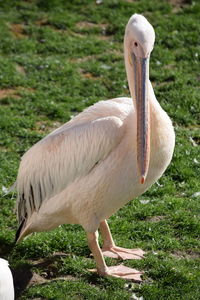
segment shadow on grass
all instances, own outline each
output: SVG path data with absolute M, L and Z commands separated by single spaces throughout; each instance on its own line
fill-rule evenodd
M 0 257 L 7 257 L 8 255 L 13 249 L 15 245 L 15 242 L 13 241 L 8 240 L 7 238 L 1 237 L 0 238 Z
M 15 295 L 17 299 L 26 288 L 30 283 L 33 276 L 33 273 L 31 269 L 33 267 L 27 264 L 23 264 L 25 265 L 21 265 L 21 266 L 14 269 L 12 269 L 13 279 L 14 279 Z
M 15 295 L 17 298 L 26 287 L 30 281 L 32 277 L 32 273 L 30 269 L 31 268 L 30 265 L 23 265 L 19 267 L 18 267 L 15 269 L 11 269 L 13 276 L 15 291 Z M 8 256 L 13 250 L 15 246 L 15 243 L 12 239 L 12 241 L 4 237 L 0 237 L 0 257 L 2 257 L 9 260 Z
M 34 285 L 43 286 L 53 282 L 60 281 L 77 281 L 77 282 L 81 279 L 85 281 L 89 284 L 100 286 L 103 284 L 107 286 L 112 279 L 108 278 L 104 278 L 100 277 L 97 273 L 89 272 L 84 272 L 80 275 L 75 272 L 69 272 L 67 275 L 66 272 L 60 272 L 60 268 L 62 263 L 63 258 L 65 258 L 69 255 L 61 252 L 57 252 L 59 253 L 55 253 L 50 257 L 34 261 L 30 261 L 30 264 L 21 264 L 12 270 L 14 281 L 16 300 L 22 296 L 23 292 L 27 290 L 30 286 Z M 39 272 L 35 273 L 35 269 L 39 270 Z
M 33 285 L 43 285 L 53 281 L 60 280 L 76 280 L 76 277 L 70 276 L 72 275 L 59 276 L 59 269 L 55 264 L 55 262 L 57 262 L 62 259 L 62 258 L 67 256 L 67 254 L 61 253 L 55 253 L 55 254 L 48 258 L 35 261 L 31 261 L 30 264 L 21 264 L 15 268 L 12 269 L 12 272 L 14 281 L 15 293 L 16 299 L 18 299 L 27 288 Z M 42 276 L 37 273 L 33 272 L 35 268 L 40 269 L 42 272 Z
M 17 298 L 26 287 L 30 281 L 32 277 L 31 266 L 29 265 L 21 265 L 21 266 L 16 268 L 16 269 L 13 268 L 11 269 L 13 276 L 15 291 L 15 295 Z M 10 253 L 12 253 L 15 246 L 15 244 L 14 240 L 10 240 L 4 237 L 0 237 L 0 257 L 2 257 L 9 260 L 10 259 L 8 257 Z
M 20 298 L 25 291 L 32 285 L 45 285 L 57 280 L 62 281 L 75 281 L 80 280 L 80 277 L 85 280 L 90 284 L 95 285 L 101 285 L 103 281 L 106 285 L 107 280 L 101 278 L 97 273 L 89 272 L 83 272 L 81 275 L 74 271 L 68 273 L 64 272 L 65 274 L 61 271 L 61 266 L 63 263 L 63 259 L 72 255 L 61 252 L 56 252 L 47 258 L 43 258 L 36 260 L 32 260 L 31 261 L 29 257 L 28 263 L 19 262 L 16 267 L 11 268 L 13 276 L 16 300 Z M 4 257 L 4 258 L 9 260 L 9 256 L 13 251 L 15 247 L 15 241 L 0 237 L 0 257 Z M 39 269 L 39 273 L 34 271 Z M 90 257 L 90 255 L 87 256 Z

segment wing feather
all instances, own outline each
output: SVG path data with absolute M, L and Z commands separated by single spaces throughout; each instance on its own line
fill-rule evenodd
M 124 130 L 123 121 L 120 117 L 116 116 L 98 117 L 86 118 L 83 111 L 80 115 L 84 116 L 72 122 L 67 123 L 44 138 L 27 151 L 22 158 L 18 173 L 17 182 L 18 199 L 17 203 L 18 219 L 20 223 L 31 216 L 34 211 L 38 211 L 42 203 L 63 190 L 72 182 L 89 173 L 100 161 L 104 160 L 122 139 Z

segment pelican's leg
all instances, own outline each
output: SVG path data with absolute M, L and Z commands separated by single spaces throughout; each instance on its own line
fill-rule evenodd
M 103 245 L 102 249 L 103 255 L 108 257 L 115 258 L 119 258 L 123 260 L 128 259 L 140 259 L 144 258 L 144 256 L 145 252 L 143 250 L 139 249 L 128 249 L 120 247 L 117 247 L 114 242 L 108 225 L 106 220 L 105 220 L 100 223 L 100 230 L 102 235 L 103 241 Z
M 93 255 L 96 262 L 97 269 L 93 269 L 89 271 L 95 272 L 97 271 L 100 275 L 105 276 L 111 276 L 119 278 L 127 279 L 131 279 L 137 281 L 142 281 L 141 276 L 144 273 L 137 270 L 121 265 L 108 267 L 105 262 L 102 252 L 99 246 L 98 239 L 98 231 L 94 232 L 96 233 L 87 233 L 88 244 L 90 249 L 91 250 Z

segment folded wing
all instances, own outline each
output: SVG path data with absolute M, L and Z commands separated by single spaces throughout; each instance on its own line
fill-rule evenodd
M 31 216 L 34 211 L 38 211 L 42 203 L 63 190 L 72 182 L 86 175 L 110 154 L 121 141 L 124 129 L 123 122 L 120 118 L 108 116 L 90 120 L 81 120 L 78 118 L 72 122 L 67 123 L 47 136 L 36 144 L 23 155 L 18 174 L 17 180 L 18 202 L 17 200 L 18 221 L 21 224 Z

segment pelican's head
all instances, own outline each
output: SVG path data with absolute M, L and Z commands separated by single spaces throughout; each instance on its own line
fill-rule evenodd
M 149 80 L 149 62 L 150 54 L 153 48 L 155 39 L 155 33 L 153 28 L 144 16 L 136 14 L 134 14 L 130 19 L 126 27 L 124 40 L 125 60 L 127 74 L 131 96 L 134 102 L 136 108 L 137 116 L 137 155 L 138 169 L 141 183 L 144 183 L 147 175 L 149 166 L 150 148 L 150 140 L 149 107 L 148 82 Z
M 125 40 L 126 46 L 128 49 L 131 55 L 133 54 L 138 58 L 147 58 L 149 57 L 154 45 L 155 39 L 155 34 L 154 30 L 152 26 L 147 20 L 144 16 L 138 14 L 134 14 L 130 19 L 126 27 L 125 34 Z

